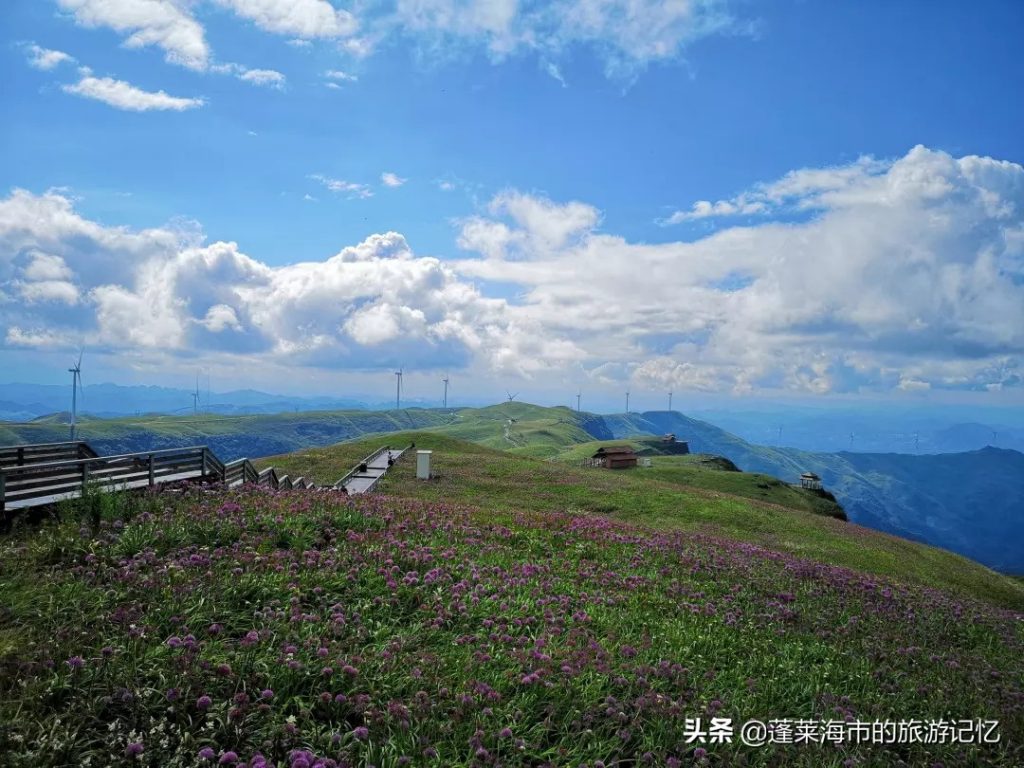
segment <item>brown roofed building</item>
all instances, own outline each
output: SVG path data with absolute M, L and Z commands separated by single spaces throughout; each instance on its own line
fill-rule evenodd
M 620 469 L 637 467 L 637 455 L 632 447 L 625 445 L 619 446 L 605 446 L 598 449 L 591 458 L 598 461 L 600 466 L 607 469 Z

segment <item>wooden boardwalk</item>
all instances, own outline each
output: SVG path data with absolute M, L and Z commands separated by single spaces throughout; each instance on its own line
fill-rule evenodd
M 109 491 L 140 488 L 184 481 L 216 482 L 230 488 L 251 484 L 278 489 L 315 489 L 321 487 L 303 477 L 295 478 L 279 473 L 273 467 L 260 471 L 246 458 L 224 463 L 206 445 L 110 456 L 99 456 L 86 442 L 76 442 L 24 445 L 0 448 L 0 519 L 6 520 L 9 513 L 80 497 L 86 489 Z M 396 450 L 386 446 L 373 453 L 331 487 L 355 495 L 371 490 L 392 464 L 400 458 L 406 449 Z
M 385 446 L 368 457 L 334 485 L 335 488 L 343 489 L 351 495 L 363 493 L 370 491 L 387 471 L 393 463 L 397 461 L 407 449 L 398 450 Z

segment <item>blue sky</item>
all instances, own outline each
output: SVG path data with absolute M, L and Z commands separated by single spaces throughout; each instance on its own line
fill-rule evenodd
M 752 396 L 934 398 L 971 391 L 979 402 L 1020 402 L 1024 334 L 1024 68 L 1013 48 L 1024 35 L 1024 8 L 1018 3 L 641 2 L 574 0 L 551 4 L 417 0 L 356 6 L 332 0 L 13 0 L 0 9 L 3 120 L 0 140 L 0 379 L 52 381 L 70 352 L 84 345 L 100 378 L 151 383 L 208 367 L 225 383 L 307 393 L 367 388 L 388 367 L 407 366 L 410 387 L 453 369 L 483 395 L 509 382 L 540 401 L 578 387 L 594 392 L 668 390 Z

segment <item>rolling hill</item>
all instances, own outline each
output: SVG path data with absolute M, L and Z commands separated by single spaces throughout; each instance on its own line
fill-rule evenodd
M 340 476 L 364 456 L 383 445 L 402 446 L 415 443 L 416 448 L 434 450 L 435 481 L 416 481 L 412 460 L 403 460 L 377 487 L 383 493 L 446 503 L 462 503 L 495 511 L 520 510 L 609 516 L 621 521 L 653 527 L 715 535 L 866 572 L 955 591 L 1024 611 L 1024 585 L 957 554 L 833 518 L 816 497 L 762 475 L 701 468 L 696 460 L 685 457 L 657 457 L 653 468 L 614 472 L 579 467 L 567 462 L 549 461 L 497 450 L 432 431 L 411 431 L 371 436 L 334 446 L 309 449 L 256 461 L 259 466 L 275 466 L 294 476 L 300 475 L 325 483 Z
M 513 454 L 552 459 L 566 458 L 589 443 L 673 432 L 696 452 L 725 456 L 744 470 L 769 475 L 791 484 L 807 469 L 819 473 L 853 522 L 950 549 L 1006 573 L 1024 573 L 1024 453 L 992 448 L 967 453 L 927 455 L 841 453 L 816 453 L 787 448 L 756 445 L 709 423 L 669 411 L 604 415 L 512 402 L 485 407 L 450 410 L 414 408 L 388 411 L 339 411 L 235 417 L 156 417 L 149 419 L 86 419 L 80 434 L 104 454 L 207 444 L 225 459 L 273 455 L 353 439 L 367 434 L 425 428 Z M 0 444 L 66 440 L 66 427 L 55 417 L 26 425 L 0 424 Z

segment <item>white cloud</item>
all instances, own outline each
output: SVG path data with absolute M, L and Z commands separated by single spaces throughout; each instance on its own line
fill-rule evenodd
M 237 331 L 241 331 L 242 327 L 238 320 L 235 310 L 230 306 L 223 304 L 218 304 L 211 307 L 207 312 L 203 320 L 198 322 L 210 331 L 214 333 L 219 333 L 228 329 Z
M 346 82 L 357 82 L 359 77 L 341 70 L 329 70 L 324 73 L 324 76 L 330 79 Z
M 273 268 L 243 253 L 233 242 L 205 243 L 191 226 L 133 231 L 100 225 L 82 217 L 66 194 L 14 191 L 0 206 L 0 336 L 19 346 L 51 346 L 78 333 L 89 342 L 135 353 L 201 354 L 212 351 L 295 367 L 364 369 L 387 365 L 462 367 L 560 382 L 589 370 L 595 382 L 627 378 L 635 389 L 832 393 L 868 390 L 1009 389 L 1024 385 L 1024 167 L 975 155 L 959 158 L 918 146 L 899 159 L 796 172 L 768 185 L 786 211 L 810 204 L 812 216 L 778 222 L 766 214 L 754 225 L 731 227 L 692 242 L 636 243 L 603 231 L 600 211 L 580 201 L 565 204 L 511 190 L 496 196 L 482 214 L 460 222 L 459 245 L 473 252 L 455 261 L 418 256 L 398 232 L 375 235 L 324 260 Z M 78 301 L 56 286 L 23 290 L 23 284 L 49 282 L 73 285 Z M 321 177 L 321 184 L 349 194 L 348 183 Z
M 547 62 L 544 67 L 545 72 L 552 78 L 559 82 L 563 88 L 569 87 L 561 72 L 560 68 L 552 62 Z
M 73 14 L 77 24 L 88 27 L 107 27 L 125 35 L 125 45 L 131 49 L 154 45 L 164 49 L 168 61 L 198 70 L 206 69 L 211 54 L 205 39 L 204 29 L 188 11 L 188 5 L 172 0 L 56 0 L 60 6 Z
M 401 186 L 406 183 L 407 179 L 402 178 L 391 172 L 384 172 L 381 176 L 381 182 L 386 186 L 392 188 L 396 188 Z
M 326 188 L 332 192 L 339 193 L 345 193 L 349 199 L 365 199 L 373 196 L 373 191 L 365 184 L 336 179 L 324 176 L 320 174 L 314 174 L 309 177 L 319 182 Z
M 252 69 L 237 63 L 225 63 L 210 65 L 210 71 L 219 74 L 226 74 L 235 76 L 239 80 L 262 86 L 268 86 L 279 89 L 283 88 L 286 82 L 286 77 L 281 73 L 275 70 L 265 69 Z
M 77 83 L 62 86 L 62 90 L 68 93 L 99 101 L 121 110 L 134 111 L 170 110 L 181 111 L 203 106 L 204 100 L 200 98 L 186 98 L 170 96 L 163 91 L 151 92 L 142 90 L 126 82 L 109 78 L 97 78 L 86 74 Z
M 267 31 L 300 39 L 323 38 L 339 38 L 351 36 L 359 26 L 356 18 L 348 11 L 336 8 L 326 0 L 214 0 L 220 5 L 230 9 L 239 16 L 251 21 L 261 28 Z
M 493 201 L 490 215 L 463 221 L 459 244 L 484 256 L 455 264 L 462 275 L 523 286 L 522 305 L 551 332 L 565 335 L 585 350 L 593 366 L 609 362 L 633 365 L 633 381 L 644 386 L 721 390 L 784 389 L 809 392 L 853 391 L 862 388 L 976 388 L 1020 385 L 1024 332 L 1024 167 L 973 155 L 959 159 L 918 146 L 894 162 L 863 159 L 844 167 L 797 171 L 759 188 L 746 200 L 765 204 L 764 217 L 775 211 L 807 210 L 814 216 L 793 224 L 766 219 L 756 226 L 733 227 L 691 243 L 637 244 L 596 232 L 597 211 L 580 203 L 558 205 L 542 198 L 505 193 Z
M 630 77 L 650 63 L 676 59 L 690 42 L 735 26 L 734 20 L 727 11 L 725 0 L 562 0 L 554 2 L 518 0 L 399 0 L 394 20 L 406 34 L 423 40 L 436 51 L 449 51 L 454 40 L 485 46 L 493 58 L 499 60 L 519 51 L 534 51 L 550 61 L 574 46 L 589 45 L 604 59 L 606 72 L 613 77 Z M 555 79 L 562 80 L 556 64 L 550 64 L 546 69 Z
M 701 218 L 762 215 L 788 209 L 799 211 L 822 209 L 841 202 L 851 194 L 857 194 L 857 189 L 864 189 L 871 179 L 877 179 L 888 172 L 889 164 L 867 157 L 862 157 L 850 165 L 819 169 L 809 168 L 789 172 L 780 180 L 766 184 L 760 184 L 730 200 L 709 201 L 705 200 L 697 201 L 689 211 L 678 210 L 661 223 L 670 225 Z
M 31 281 L 62 280 L 70 279 L 73 275 L 70 269 L 61 257 L 39 252 L 31 252 L 27 255 L 30 259 L 29 263 L 23 270 L 24 277 Z
M 284 86 L 286 79 L 283 74 L 274 70 L 264 69 L 248 69 L 238 76 L 240 80 L 258 85 L 264 85 L 279 88 Z
M 11 291 L 12 301 L 0 306 L 0 329 L 9 346 L 56 347 L 71 340 L 128 354 L 158 356 L 223 354 L 293 366 L 362 369 L 399 364 L 410 366 L 462 365 L 473 360 L 490 369 L 523 373 L 541 370 L 579 355 L 572 342 L 544 335 L 535 322 L 512 311 L 503 301 L 486 298 L 437 258 L 416 256 L 402 236 L 393 232 L 375 235 L 324 260 L 272 268 L 242 253 L 234 242 L 203 243 L 194 232 L 161 228 L 139 231 L 101 226 L 77 214 L 71 200 L 55 191 L 39 196 L 18 189 L 0 203 L 0 289 L 7 289 L 31 270 L 38 277 L 66 276 L 73 280 L 81 298 L 74 310 L 49 303 L 30 303 L 17 291 Z
M 32 44 L 26 47 L 29 54 L 29 65 L 37 69 L 47 71 L 52 70 L 62 63 L 73 63 L 75 58 L 66 53 L 58 50 L 46 49 L 34 44 Z

